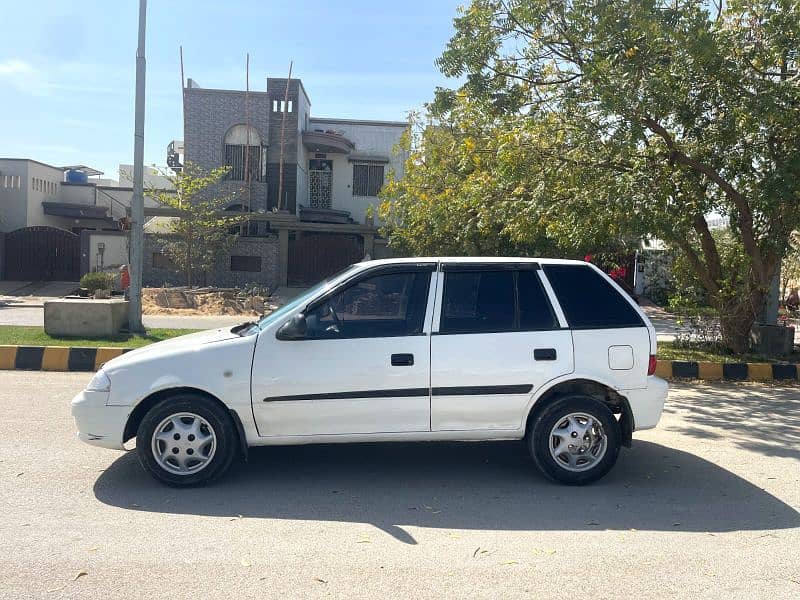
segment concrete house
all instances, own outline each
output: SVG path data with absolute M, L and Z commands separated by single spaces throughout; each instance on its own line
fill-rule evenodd
M 100 178 L 102 173 L 83 165 L 58 167 L 27 158 L 0 158 L 0 278 L 11 280 L 55 280 L 76 281 L 84 271 L 127 263 L 127 235 L 124 231 L 124 219 L 131 201 L 132 188 L 119 186 L 114 180 Z M 145 198 L 146 206 L 158 206 L 153 200 Z

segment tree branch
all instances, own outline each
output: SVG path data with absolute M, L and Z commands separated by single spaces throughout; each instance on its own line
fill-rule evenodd
M 676 242 L 686 256 L 695 272 L 698 277 L 706 288 L 709 293 L 716 294 L 719 290 L 719 284 L 711 277 L 707 268 L 687 239 L 677 239 Z
M 716 184 L 734 204 L 738 212 L 738 223 L 741 231 L 744 248 L 752 260 L 754 269 L 758 276 L 759 281 L 764 285 L 769 285 L 769 274 L 765 273 L 764 262 L 754 232 L 754 222 L 752 210 L 745 197 L 713 167 L 694 158 L 689 156 L 678 148 L 671 134 L 659 123 L 651 117 L 645 115 L 641 120 L 644 125 L 663 140 L 671 152 L 671 157 L 677 162 L 688 167 L 705 176 L 712 182 Z

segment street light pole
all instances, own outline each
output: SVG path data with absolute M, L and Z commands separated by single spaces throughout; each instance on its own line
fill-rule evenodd
M 135 126 L 134 139 L 133 193 L 131 207 L 130 256 L 129 330 L 133 332 L 143 332 L 142 317 L 142 282 L 144 233 L 143 232 L 144 211 L 143 186 L 144 137 L 146 56 L 145 54 L 146 10 L 147 0 L 139 0 L 139 11 L 138 43 L 136 57 Z

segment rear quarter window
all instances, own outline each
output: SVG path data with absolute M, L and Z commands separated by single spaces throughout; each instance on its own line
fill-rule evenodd
M 604 277 L 589 266 L 575 265 L 544 265 L 543 269 L 558 299 L 570 327 L 577 329 L 635 327 L 643 327 L 644 323 L 637 312 L 621 294 Z

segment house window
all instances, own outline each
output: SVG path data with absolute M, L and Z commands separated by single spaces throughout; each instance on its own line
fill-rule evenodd
M 251 126 L 241 125 L 234 125 L 225 136 L 225 166 L 230 168 L 227 178 L 231 180 L 242 181 L 248 180 L 260 182 L 264 180 L 264 169 L 262 169 L 262 153 L 261 138 L 257 130 Z M 246 176 L 249 171 L 249 177 Z
M 272 112 L 278 112 L 282 113 L 284 112 L 289 113 L 293 112 L 293 100 L 286 101 L 282 100 L 272 100 Z
M 230 260 L 230 271 L 251 272 L 261 272 L 262 268 L 262 260 L 261 256 L 253 256 L 231 255 Z
M 360 164 L 353 164 L 353 195 L 358 196 L 377 196 L 384 182 L 384 165 Z

